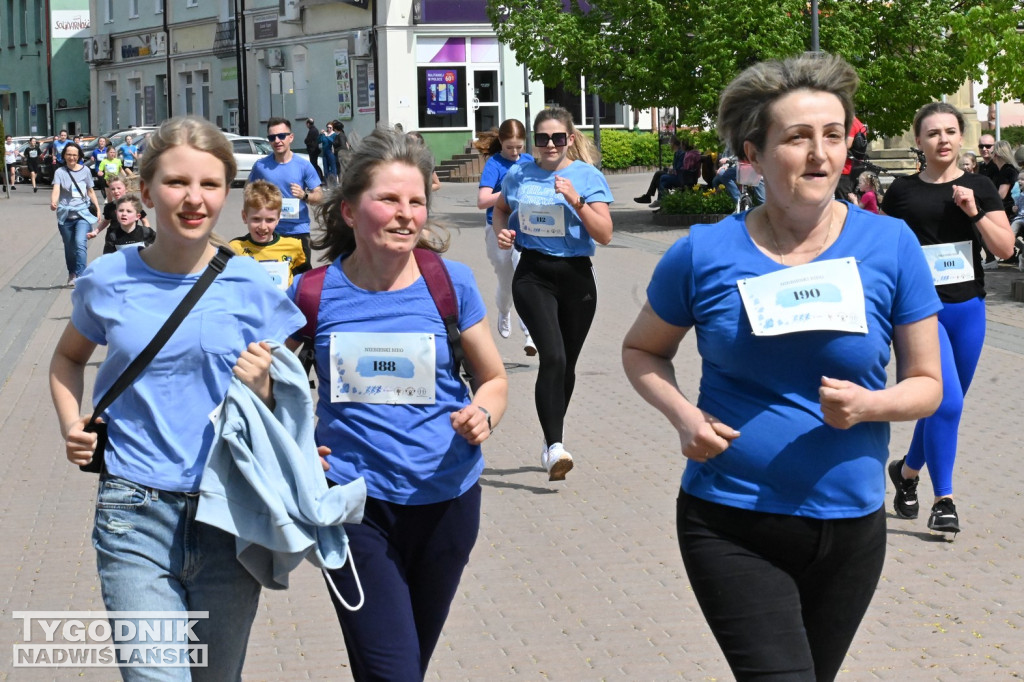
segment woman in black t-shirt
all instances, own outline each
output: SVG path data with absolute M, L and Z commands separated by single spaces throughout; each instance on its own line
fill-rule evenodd
M 966 173 L 957 164 L 963 139 L 964 119 L 956 108 L 940 101 L 925 105 L 914 118 L 915 141 L 927 159 L 926 169 L 914 175 L 895 179 L 882 202 L 883 213 L 905 220 L 917 236 L 932 267 L 936 289 L 945 308 L 938 314 L 944 391 L 942 403 L 933 416 L 918 421 L 906 458 L 890 463 L 889 474 L 896 488 L 894 504 L 897 517 L 917 518 L 919 509 L 917 497 L 918 472 L 927 464 L 930 471 L 935 497 L 927 527 L 939 532 L 960 532 L 959 519 L 952 498 L 952 474 L 957 444 L 957 433 L 965 396 L 977 366 L 985 336 L 984 278 L 980 255 L 981 246 L 1000 257 L 1007 257 L 1013 253 L 1013 236 L 999 195 L 988 177 Z

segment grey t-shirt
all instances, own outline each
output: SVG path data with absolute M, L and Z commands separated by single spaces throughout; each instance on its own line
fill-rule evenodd
M 94 186 L 92 175 L 87 167 L 83 165 L 73 172 L 64 167 L 60 167 L 55 171 L 54 180 L 61 188 L 57 207 L 69 210 L 87 209 L 91 203 L 87 191 Z M 74 176 L 75 183 L 71 181 Z

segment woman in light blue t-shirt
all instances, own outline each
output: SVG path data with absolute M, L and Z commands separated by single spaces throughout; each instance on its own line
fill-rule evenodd
M 252 259 L 232 257 L 155 357 L 101 416 L 107 427 L 104 469 L 100 476 L 93 539 L 104 605 L 109 612 L 208 612 L 191 630 L 199 640 L 137 641 L 140 649 L 177 652 L 184 646 L 207 645 L 206 668 L 124 667 L 124 680 L 240 680 L 250 628 L 258 605 L 260 585 L 236 558 L 234 535 L 196 521 L 198 492 L 215 429 L 209 415 L 223 399 L 234 374 L 266 402 L 271 403 L 270 352 L 262 340 L 282 341 L 303 323 L 301 314 Z M 91 462 L 97 435 L 84 430 L 90 416 L 82 416 L 84 371 L 98 344 L 106 346 L 106 356 L 95 378 L 95 403 L 143 350 L 218 252 L 209 240 L 236 171 L 231 143 L 204 118 L 170 118 L 154 133 L 140 169 L 142 200 L 155 216 L 157 240 L 149 247 L 118 251 L 95 260 L 80 278 L 72 297 L 72 316 L 54 352 L 50 370 L 50 386 L 69 462 L 78 466 Z
M 511 287 L 517 312 L 526 324 L 537 347 L 540 361 L 535 390 L 535 403 L 544 438 L 541 462 L 551 481 L 563 480 L 573 466 L 573 458 L 563 444 L 564 419 L 575 385 L 575 367 L 596 312 L 597 286 L 590 257 L 595 253 L 595 243 L 606 245 L 611 241 L 613 225 L 608 205 L 614 200 L 602 173 L 593 166 L 593 142 L 575 129 L 571 114 L 560 106 L 543 110 L 534 121 L 535 162 L 512 167 L 505 177 L 501 197 L 494 206 L 493 227 L 500 249 L 515 248 L 521 254 Z

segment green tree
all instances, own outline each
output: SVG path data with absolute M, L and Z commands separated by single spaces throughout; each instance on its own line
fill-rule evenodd
M 498 38 L 509 45 L 534 76 L 551 86 L 561 83 L 575 92 L 581 75 L 602 98 L 638 107 L 678 106 L 682 123 L 705 126 L 715 119 L 719 92 L 742 68 L 761 60 L 787 57 L 809 49 L 811 38 L 810 3 L 800 0 L 608 0 L 489 0 L 489 12 Z M 858 114 L 878 133 L 894 135 L 906 130 L 917 107 L 957 90 L 966 79 L 979 77 L 984 64 L 990 80 L 981 100 L 1024 96 L 1024 38 L 1017 30 L 1018 3 L 1007 0 L 820 0 L 820 49 L 843 56 L 857 69 L 862 81 L 857 98 Z

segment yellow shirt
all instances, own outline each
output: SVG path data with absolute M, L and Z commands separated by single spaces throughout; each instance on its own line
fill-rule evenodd
M 279 276 L 274 273 L 280 269 L 282 263 L 287 265 L 287 281 L 280 281 L 276 283 L 283 289 L 290 286 L 297 268 L 305 264 L 306 260 L 301 241 L 295 238 L 275 234 L 270 242 L 263 244 L 255 243 L 248 235 L 231 240 L 229 245 L 237 255 L 252 257 L 267 268 L 268 272 L 277 280 Z

